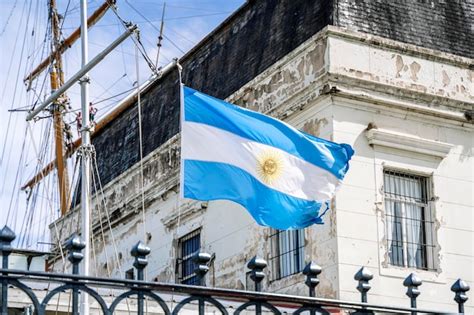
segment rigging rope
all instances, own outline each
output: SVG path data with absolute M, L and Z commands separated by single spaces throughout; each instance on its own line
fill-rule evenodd
M 104 206 L 108 228 L 111 236 L 115 257 L 116 264 L 118 268 L 120 276 L 123 277 L 125 276 L 120 259 L 116 242 L 111 223 L 109 212 L 107 206 L 107 198 L 106 200 L 100 177 L 96 156 L 96 153 L 92 157 L 92 164 L 93 172 L 95 171 L 97 175 L 97 180 L 100 192 L 100 196 Z M 125 299 L 129 315 L 131 311 L 130 308 L 129 298 Z M 105 250 L 105 243 L 104 248 Z M 96 196 L 97 199 L 97 193 Z
M 135 32 L 136 36 L 131 38 L 133 41 L 140 52 L 140 53 L 150 69 L 154 74 L 157 74 L 157 70 L 155 66 L 148 55 L 147 56 L 146 50 L 141 41 L 140 38 L 139 32 Z M 128 28 L 129 23 L 125 22 L 125 20 L 119 15 L 116 7 L 115 6 L 111 6 L 112 11 L 119 20 L 122 25 L 126 30 Z M 127 1 L 126 1 L 129 6 L 134 10 L 136 9 Z M 142 13 L 137 12 L 140 14 Z
M 160 29 L 159 29 L 145 16 L 138 10 L 127 0 L 124 1 L 134 10 L 134 11 L 148 22 L 153 28 L 159 32 L 160 32 Z M 181 53 L 185 54 L 185 51 L 184 51 L 176 44 L 169 38 L 164 34 L 163 33 L 163 37 L 169 41 L 174 47 L 178 49 Z
M 140 53 L 153 73 L 155 74 L 157 73 L 157 69 L 155 68 L 153 63 L 147 54 L 145 49 L 140 39 L 139 32 L 137 32 L 139 31 L 135 32 L 136 37 L 131 37 L 133 42 L 140 52 Z M 111 6 L 110 8 L 119 20 L 122 25 L 126 30 L 131 23 L 129 23 L 122 19 L 117 10 L 115 6 Z
M 23 138 L 23 142 L 21 146 L 21 152 L 20 156 L 17 170 L 13 187 L 16 187 L 19 177 L 20 171 L 21 170 L 23 169 L 22 164 L 24 157 L 25 153 L 26 133 L 26 129 L 25 132 L 25 137 Z M 12 190 L 12 195 L 10 199 L 9 205 L 7 213 L 7 217 L 6 221 L 8 224 L 12 209 L 13 197 L 13 195 L 15 191 L 15 189 Z
M 102 93 L 95 97 L 94 98 L 92 101 L 93 104 L 95 100 L 96 100 L 103 96 L 106 93 L 110 95 L 109 91 L 121 80 L 128 74 L 124 73 L 120 78 L 115 81 L 106 88 L 104 90 Z
M 17 4 L 18 0 L 15 0 L 14 4 L 6 20 L 4 27 L 2 28 L 2 32 L 0 34 L 0 38 L 3 35 L 7 27 L 12 16 Z
M 102 212 L 101 214 L 102 203 L 98 198 L 97 196 L 98 192 L 97 185 L 94 172 L 91 172 L 92 177 L 91 175 L 94 190 L 95 194 L 96 204 L 98 205 L 97 210 L 98 208 L 98 215 L 102 240 L 103 246 L 103 251 L 105 255 L 107 274 L 109 278 L 111 275 L 109 264 L 109 260 L 106 243 L 104 231 L 104 227 L 102 219 Z M 93 237 L 94 234 L 93 230 L 92 219 L 91 221 L 91 225 L 90 230 L 92 231 L 91 236 Z
M 56 238 L 58 243 L 57 245 L 60 252 L 61 257 L 63 264 L 64 266 L 65 264 L 65 257 L 63 249 L 61 244 L 61 240 L 59 232 L 57 225 L 56 220 L 53 220 L 54 232 L 55 230 Z M 31 139 L 33 147 L 35 154 L 38 158 L 40 163 L 39 164 L 42 170 L 43 166 L 44 161 L 40 160 L 40 156 L 36 147 L 32 131 L 31 130 L 30 122 L 27 122 L 27 129 L 31 137 Z M 51 210 L 52 212 L 54 208 L 53 208 L 50 200 L 48 199 L 49 206 Z M 44 185 L 47 195 L 49 195 L 49 190 L 46 185 Z
M 14 106 L 16 100 L 18 81 L 22 64 L 21 60 L 23 60 L 23 56 L 26 40 L 26 33 L 28 28 L 29 22 L 29 18 L 31 11 L 31 6 L 32 2 L 31 0 L 28 9 L 27 22 L 25 28 L 25 32 L 22 45 L 20 56 L 20 62 L 18 64 L 17 74 L 14 87 L 13 97 L 10 109 Z M 2 166 L 5 160 L 5 150 L 7 146 L 11 149 L 11 144 L 9 147 L 7 141 L 9 137 L 12 113 L 9 113 L 7 125 L 6 132 L 3 144 L 2 153 L 0 157 L 0 166 Z M 13 60 L 16 53 L 16 47 L 17 41 L 20 36 L 16 36 L 14 47 L 10 60 Z M 4 99 L 4 96 L 9 80 L 7 80 L 2 94 L 2 99 Z M 20 25 L 22 25 L 23 21 L 24 14 L 25 12 L 23 11 L 20 21 Z M 8 165 L 10 156 L 11 150 L 10 151 L 6 164 Z M 3 193 L 4 185 L 0 191 L 0 195 L 4 194 Z M 28 2 L 25 2 L 24 6 L 24 10 L 26 10 L 26 6 Z M 7 77 L 8 77 L 10 69 L 8 71 Z M 10 65 L 14 64 L 12 62 Z

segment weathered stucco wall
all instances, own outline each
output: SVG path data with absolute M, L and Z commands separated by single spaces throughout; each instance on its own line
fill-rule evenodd
M 367 39 L 366 35 L 330 27 L 311 38 L 231 95 L 229 101 L 284 119 L 294 126 L 319 137 L 353 145 L 356 151 L 348 176 L 334 200 L 322 226 L 313 226 L 305 230 L 305 261 L 315 260 L 324 268 L 317 291 L 318 296 L 359 300 L 352 276 L 362 264 L 374 271 L 370 300 L 382 303 L 407 305 L 401 280 L 411 272 L 418 272 L 425 282 L 419 300 L 419 306 L 456 310 L 449 287 L 459 276 L 473 285 L 473 249 L 474 230 L 472 216 L 473 202 L 473 124 L 464 115 L 465 110 L 473 107 L 472 86 L 473 71 L 469 69 L 470 60 L 375 37 Z M 247 287 L 245 263 L 254 255 L 269 256 L 268 229 L 257 226 L 244 209 L 232 203 L 223 201 L 204 203 L 178 200 L 177 173 L 179 158 L 178 136 L 174 136 L 144 159 L 145 189 L 145 225 L 142 221 L 139 164 L 135 165 L 106 185 L 105 192 L 113 236 L 110 232 L 105 210 L 94 200 L 94 255 L 98 263 L 91 262 L 93 269 L 99 274 L 111 272 L 112 276 L 120 276 L 119 265 L 128 269 L 133 263 L 128 251 L 137 241 L 145 238 L 152 251 L 146 277 L 160 281 L 175 281 L 176 239 L 200 227 L 202 249 L 216 255 L 208 277 L 208 285 L 242 289 Z M 384 165 L 415 171 L 432 176 L 434 184 L 437 243 L 437 270 L 432 272 L 391 267 L 385 262 L 386 250 L 384 241 L 383 200 L 381 193 L 381 174 Z M 307 294 L 301 274 L 270 282 L 272 271 L 269 267 L 263 288 L 268 291 Z M 368 124 L 393 133 L 406 144 L 403 150 L 390 147 L 370 146 L 366 134 Z M 420 143 L 449 144 L 449 150 L 444 157 L 417 152 L 418 148 L 405 141 L 414 137 Z M 66 237 L 77 228 L 77 210 L 57 223 L 62 237 Z M 420 65 L 415 76 L 397 66 L 399 58 L 409 65 L 415 62 Z M 448 85 L 439 82 L 446 74 L 452 80 Z M 467 305 L 472 310 L 472 298 Z
M 424 282 L 421 288 L 422 293 L 418 299 L 418 305 L 426 308 L 453 310 L 450 286 L 460 277 L 470 283 L 474 282 L 474 241 L 473 212 L 474 200 L 472 194 L 474 187 L 473 129 L 453 126 L 442 121 L 431 121 L 408 113 L 386 108 L 382 112 L 373 104 L 336 97 L 333 105 L 334 125 L 334 139 L 339 142 L 347 142 L 353 144 L 357 153 L 351 163 L 351 169 L 336 197 L 335 204 L 337 223 L 340 296 L 344 299 L 357 299 L 358 295 L 354 289 L 354 285 L 346 280 L 357 271 L 360 265 L 365 265 L 374 272 L 374 281 L 372 282 L 371 299 L 383 303 L 407 304 L 402 283 L 409 272 L 416 272 Z M 387 247 L 385 229 L 385 210 L 383 192 L 383 168 L 397 169 L 430 177 L 433 189 L 434 232 L 437 237 L 434 262 L 437 270 L 428 271 L 390 266 L 387 262 Z M 418 153 L 416 146 L 397 149 L 398 142 L 384 146 L 370 146 L 366 135 L 369 124 L 387 132 L 393 132 L 399 137 L 400 142 L 414 136 L 421 139 L 444 143 L 453 146 L 444 158 L 427 153 Z

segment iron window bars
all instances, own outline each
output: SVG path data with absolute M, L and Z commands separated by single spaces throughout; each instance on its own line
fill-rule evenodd
M 304 229 L 299 230 L 290 230 L 286 231 L 276 230 L 272 230 L 270 237 L 271 249 L 271 253 L 270 262 L 274 271 L 272 280 L 276 280 L 298 273 L 304 268 Z
M 426 270 L 435 270 L 436 267 L 434 261 L 435 253 L 434 222 L 433 213 L 431 205 L 430 180 L 428 177 L 410 174 L 405 172 L 390 170 L 384 170 L 384 190 L 386 235 L 389 263 L 395 266 L 416 268 Z
M 192 258 L 195 253 L 199 252 L 200 248 L 200 228 L 180 238 L 178 242 L 177 276 L 177 282 L 185 284 L 198 285 L 198 279 L 195 274 L 194 270 L 196 266 Z

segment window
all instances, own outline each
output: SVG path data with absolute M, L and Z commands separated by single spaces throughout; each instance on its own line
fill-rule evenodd
M 273 280 L 280 279 L 299 272 L 304 268 L 304 229 L 299 230 L 292 230 L 286 231 L 272 230 L 272 234 L 270 235 L 271 249 L 271 254 L 270 261 L 273 272 Z
M 421 176 L 408 174 L 403 172 L 388 170 L 384 170 L 384 188 L 386 231 L 386 235 L 389 263 L 396 266 L 417 268 L 427 270 L 432 270 L 435 268 L 434 263 L 434 223 L 430 200 L 429 178 Z
M 128 270 L 125 273 L 125 279 L 130 280 L 134 280 L 135 278 L 134 273 L 134 269 L 132 268 Z
M 190 233 L 179 239 L 178 244 L 177 274 L 177 282 L 185 284 L 198 285 L 198 280 L 196 275 L 194 274 L 195 264 L 192 260 L 194 254 L 199 251 L 200 247 L 200 230 L 197 230 Z

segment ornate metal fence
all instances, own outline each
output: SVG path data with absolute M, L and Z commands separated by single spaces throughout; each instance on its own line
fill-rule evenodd
M 297 314 L 308 313 L 312 315 L 338 312 L 354 314 L 395 313 L 399 314 L 436 313 L 453 313 L 455 305 L 452 310 L 429 310 L 417 308 L 416 300 L 420 293 L 419 287 L 422 283 L 421 279 L 412 273 L 404 280 L 403 285 L 408 288 L 406 294 L 409 298 L 411 307 L 401 307 L 368 303 L 368 293 L 371 288 L 370 281 L 374 275 L 364 266 L 353 277 L 358 283 L 357 289 L 361 294 L 361 302 L 356 302 L 319 298 L 315 296 L 315 289 L 319 282 L 318 276 L 323 270 L 312 261 L 302 270 L 306 277 L 305 283 L 309 289 L 309 296 L 307 297 L 267 293 L 261 292 L 261 283 L 265 276 L 266 260 L 255 257 L 246 265 L 251 271 L 251 278 L 255 285 L 255 291 L 232 290 L 189 285 L 170 284 L 144 281 L 144 270 L 148 263 L 147 259 L 150 249 L 139 241 L 130 251 L 135 260 L 133 265 L 137 272 L 137 280 L 131 280 L 79 276 L 79 264 L 83 257 L 82 249 L 86 246 L 76 234 L 69 239 L 66 245 L 68 252 L 68 259 L 72 264 L 72 274 L 65 274 L 23 271 L 8 269 L 8 258 L 12 250 L 11 242 L 16 238 L 14 232 L 6 226 L 0 231 L 0 250 L 2 254 L 2 269 L 0 269 L 1 293 L 1 315 L 9 314 L 8 302 L 9 290 L 14 287 L 23 292 L 31 301 L 33 314 L 43 315 L 52 299 L 65 292 L 69 292 L 72 315 L 79 314 L 80 294 L 88 294 L 98 306 L 98 312 L 104 314 L 114 314 L 121 303 L 133 299 L 133 305 L 127 305 L 132 312 L 138 314 L 148 314 L 147 305 L 153 301 L 158 307 L 158 314 L 174 315 L 184 310 L 192 311 L 199 314 L 212 313 L 230 314 L 253 313 L 257 314 L 268 313 L 278 314 L 289 313 Z M 463 313 L 469 287 L 465 281 L 458 279 L 451 288 L 455 295 L 454 299 L 457 303 L 458 312 Z M 194 258 L 197 266 L 195 272 L 203 285 L 211 255 L 204 253 L 197 253 Z M 37 282 L 55 283 L 54 288 L 48 290 L 42 298 L 26 283 Z M 112 296 L 102 294 L 106 290 L 114 290 L 122 292 Z M 177 301 L 172 297 L 176 295 L 182 297 Z

